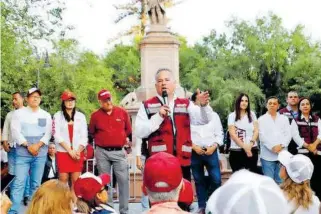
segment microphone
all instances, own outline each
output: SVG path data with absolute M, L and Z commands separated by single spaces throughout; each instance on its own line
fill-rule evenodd
M 162 95 L 164 103 L 164 104 L 168 105 L 169 104 L 168 101 L 168 95 L 166 90 L 164 90 L 162 91 Z

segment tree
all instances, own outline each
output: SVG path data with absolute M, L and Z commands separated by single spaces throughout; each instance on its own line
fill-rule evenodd
M 113 102 L 117 103 L 118 101 L 117 95 L 113 89 L 113 80 L 112 82 L 113 71 L 105 66 L 103 60 L 92 52 L 80 52 L 78 49 L 78 42 L 74 40 L 70 39 L 68 40 L 61 40 L 55 43 L 54 47 L 56 51 L 49 56 L 50 62 L 50 67 L 44 68 L 40 71 L 40 79 L 41 77 L 40 87 L 44 95 L 42 107 L 47 110 L 52 114 L 59 110 L 60 110 L 60 96 L 63 91 L 68 89 L 76 93 L 77 99 L 77 107 L 86 114 L 88 120 L 93 110 L 97 109 L 99 106 L 97 99 L 97 95 L 98 91 L 104 88 L 110 90 L 113 95 Z
M 1 114 L 3 118 L 11 108 L 11 94 L 17 91 L 26 91 L 26 88 L 30 88 L 35 82 L 35 71 L 39 64 L 32 55 L 32 49 L 26 40 L 20 39 L 18 33 L 15 29 L 15 25 L 12 25 L 8 18 L 8 16 L 14 12 L 14 11 L 1 1 L 1 70 Z
M 108 53 L 104 59 L 105 66 L 111 70 L 113 74 L 114 83 L 114 87 L 115 87 L 120 96 L 124 96 L 135 89 L 140 85 L 140 59 L 138 47 L 139 40 L 135 40 L 133 45 L 117 45 Z
M 241 92 L 245 92 L 249 94 L 252 102 L 253 100 L 259 115 L 264 112 L 264 98 L 273 95 L 283 98 L 289 90 L 297 90 L 300 95 L 311 96 L 316 100 L 321 100 L 320 85 L 321 83 L 320 78 L 321 74 L 320 65 L 321 47 L 319 42 L 314 42 L 309 38 L 304 35 L 304 27 L 299 25 L 292 31 L 285 29 L 282 25 L 282 20 L 274 14 L 258 18 L 253 22 L 248 22 L 234 18 L 227 23 L 230 31 L 230 35 L 222 34 L 217 34 L 214 30 L 199 43 L 192 47 L 181 46 L 180 57 L 180 67 L 182 82 L 183 86 L 191 90 L 199 87 L 204 90 L 210 90 L 213 107 L 220 113 L 221 117 L 226 118 L 226 114 L 233 109 L 232 105 L 236 96 Z

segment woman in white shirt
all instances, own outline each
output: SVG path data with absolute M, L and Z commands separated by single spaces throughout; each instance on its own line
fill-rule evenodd
M 280 187 L 283 191 L 288 201 L 289 211 L 290 214 L 315 214 L 319 213 L 320 201 L 313 192 L 310 186 L 310 180 L 313 173 L 314 167 L 310 159 L 306 156 L 301 154 L 293 155 L 287 151 L 283 150 L 278 154 L 278 159 L 282 166 L 280 172 L 280 176 L 283 181 Z
M 228 128 L 231 139 L 231 143 L 229 159 L 231 167 L 234 172 L 244 168 L 249 170 L 253 172 L 257 172 L 258 150 L 257 146 L 258 130 L 258 124 L 256 116 L 250 109 L 250 102 L 248 94 L 241 93 L 236 100 L 235 105 L 235 111 L 228 115 Z
M 53 130 L 55 142 L 57 146 L 57 154 L 56 154 L 58 169 L 59 176 L 59 180 L 66 183 L 71 179 L 72 185 L 77 180 L 81 173 L 83 169 L 84 161 L 84 150 L 87 144 L 88 140 L 88 136 L 87 125 L 85 115 L 80 112 L 76 110 L 75 105 L 76 101 L 76 97 L 73 93 L 69 91 L 65 91 L 61 96 L 62 103 L 61 108 L 62 110 L 58 112 L 54 115 L 54 119 Z

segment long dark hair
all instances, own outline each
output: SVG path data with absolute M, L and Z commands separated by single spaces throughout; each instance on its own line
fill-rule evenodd
M 63 115 L 65 119 L 67 122 L 74 121 L 74 116 L 76 111 L 76 107 L 73 108 L 71 116 L 67 113 L 66 107 L 64 103 L 64 101 L 62 101 L 61 105 L 61 109 L 63 113 Z
M 299 100 L 298 107 L 298 118 L 301 119 L 302 113 L 302 111 L 300 109 L 300 105 L 303 100 L 308 100 L 310 104 L 310 110 L 309 115 L 312 116 L 312 105 L 311 100 L 307 97 L 303 97 Z
M 246 109 L 247 114 L 250 124 L 252 121 L 252 117 L 250 107 L 250 100 L 248 95 L 244 93 L 241 93 L 237 98 L 235 102 L 235 110 L 234 108 L 236 115 L 235 121 L 240 120 L 241 118 L 241 111 L 240 104 L 243 96 L 247 97 L 248 101 L 248 105 Z

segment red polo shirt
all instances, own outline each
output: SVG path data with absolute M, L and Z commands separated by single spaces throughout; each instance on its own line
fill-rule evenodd
M 89 130 L 90 134 L 94 137 L 95 144 L 102 147 L 123 147 L 126 142 L 126 137 L 130 135 L 132 131 L 131 126 L 130 119 L 128 113 L 123 109 L 119 107 L 114 106 L 111 114 L 109 115 L 101 109 L 98 110 L 91 115 Z

